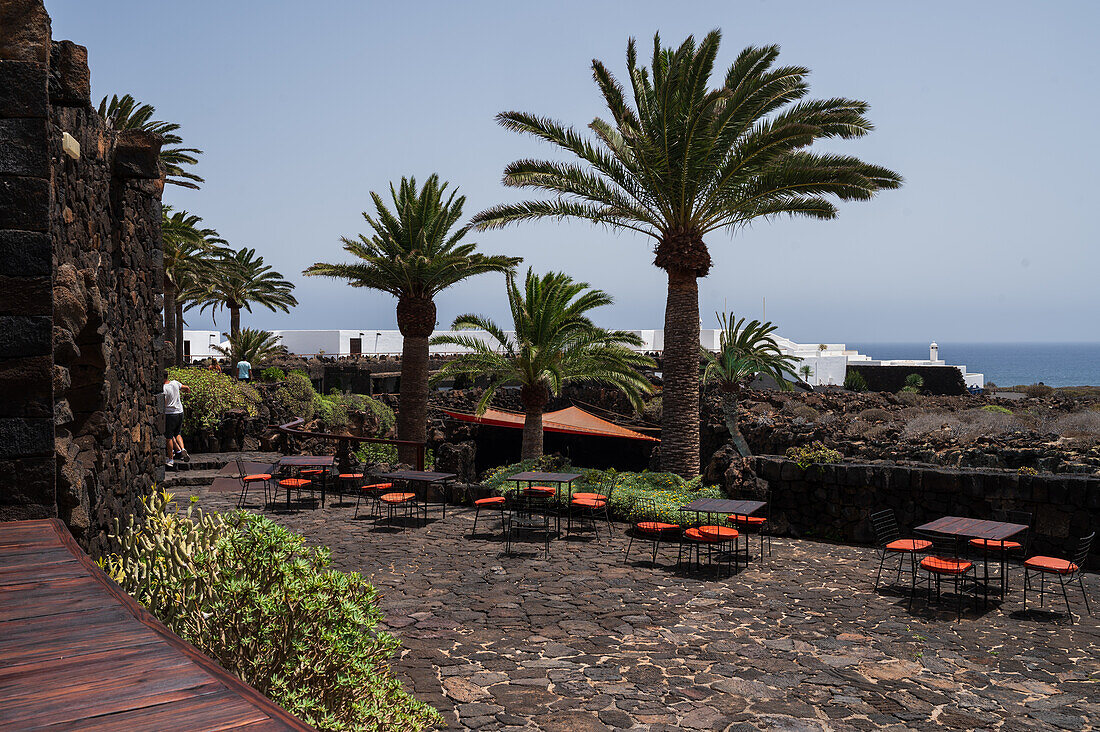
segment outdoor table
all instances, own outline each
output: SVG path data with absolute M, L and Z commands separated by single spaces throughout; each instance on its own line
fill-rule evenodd
M 946 516 L 916 527 L 913 532 L 954 537 L 955 541 L 956 556 L 960 556 L 960 548 L 962 541 L 972 539 L 984 539 L 994 541 L 1004 541 L 1028 529 L 1028 525 L 990 520 L 950 516 Z M 1007 552 L 1002 550 L 1000 554 L 1000 568 L 1003 588 L 1007 588 Z M 984 603 L 988 605 L 988 559 L 986 555 L 986 575 L 983 583 Z
M 446 516 L 446 507 L 449 495 L 450 483 L 456 478 L 458 474 L 429 471 L 399 470 L 379 475 L 379 477 L 392 481 L 403 481 L 409 483 L 424 485 L 425 521 L 427 514 L 427 491 L 429 486 L 436 485 L 440 490 L 442 506 L 442 513 L 444 520 Z
M 283 456 L 277 462 L 277 467 L 316 468 L 330 469 L 335 463 L 335 456 L 305 455 Z M 322 509 L 325 505 L 327 481 L 322 481 L 321 488 L 321 501 Z M 290 491 L 288 487 L 287 492 L 287 509 L 290 510 Z M 276 479 L 275 484 L 277 493 L 278 483 Z
M 724 515 L 747 516 L 765 507 L 767 503 L 763 501 L 743 499 L 725 499 L 703 498 L 694 500 L 680 508 L 680 512 L 692 512 L 696 514 L 707 514 L 709 522 L 711 515 Z M 750 552 L 748 538 L 746 538 L 745 559 L 747 567 Z M 735 554 L 739 551 L 735 542 Z
M 572 483 L 583 475 L 579 473 L 560 473 L 533 471 L 528 471 L 516 474 L 506 479 L 507 482 L 516 482 L 518 491 L 521 483 L 526 482 L 529 488 L 532 483 L 553 483 L 557 486 L 556 491 L 560 493 L 562 485 L 566 486 L 567 496 L 566 505 L 570 506 L 572 498 Z M 561 511 L 557 510 L 556 529 L 560 537 L 560 525 Z

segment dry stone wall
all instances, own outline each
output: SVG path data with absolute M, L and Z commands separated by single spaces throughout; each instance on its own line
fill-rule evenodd
M 140 509 L 140 500 L 155 482 L 163 444 L 163 419 L 160 406 L 162 261 L 160 226 L 163 171 L 158 161 L 161 138 L 143 132 L 117 132 L 106 128 L 91 105 L 87 49 L 67 41 L 53 42 L 42 0 L 0 0 L 3 28 L 0 55 L 0 259 L 4 264 L 0 287 L 0 520 L 59 516 L 90 551 L 102 550 L 112 519 Z
M 887 463 L 845 463 L 811 466 L 804 469 L 791 460 L 772 456 L 758 456 L 752 459 L 753 470 L 771 487 L 771 518 L 778 531 L 795 536 L 814 537 L 869 544 L 874 540 L 868 518 L 875 511 L 892 508 L 903 531 L 946 515 L 993 519 L 995 510 L 1025 511 L 1033 514 L 1032 550 L 1059 556 L 1078 539 L 1100 526 L 1100 477 L 1048 474 L 1029 476 L 1012 472 Z M 1089 569 L 1100 569 L 1100 546 L 1094 545 Z

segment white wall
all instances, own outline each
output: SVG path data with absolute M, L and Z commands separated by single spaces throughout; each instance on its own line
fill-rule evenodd
M 222 344 L 220 331 L 194 330 L 184 330 L 184 341 L 190 343 L 189 348 L 190 357 L 192 360 L 210 358 L 208 357 L 222 358 L 221 354 L 213 350 L 212 346 Z

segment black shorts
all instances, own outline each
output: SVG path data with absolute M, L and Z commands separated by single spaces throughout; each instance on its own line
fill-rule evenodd
M 165 430 L 167 439 L 172 439 L 180 435 L 183 422 L 183 413 L 165 413 Z

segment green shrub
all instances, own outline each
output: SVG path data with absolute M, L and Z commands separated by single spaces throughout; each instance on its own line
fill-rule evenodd
M 300 417 L 308 421 L 314 417 L 318 395 L 314 389 L 310 380 L 304 372 L 292 371 L 280 385 L 272 398 L 274 404 L 283 417 Z
M 1051 396 L 1054 392 L 1053 388 L 1044 384 L 1033 384 L 1023 388 L 1024 393 L 1029 397 L 1036 398 Z
M 868 408 L 858 413 L 858 418 L 867 422 L 887 422 L 891 420 L 891 414 L 886 410 L 879 408 Z
M 816 409 L 804 404 L 796 404 L 789 409 L 789 411 L 795 418 L 799 418 L 807 422 L 813 423 L 820 417 L 820 413 Z
M 918 373 L 912 373 L 907 376 L 904 383 L 906 388 L 918 391 L 924 387 L 924 380 Z
M 265 382 L 276 382 L 284 380 L 286 376 L 282 368 L 274 367 L 269 367 L 261 370 L 260 373 L 260 379 Z
M 996 405 L 986 405 L 982 407 L 981 406 L 981 410 L 986 412 L 1002 414 L 1006 414 L 1010 415 L 1013 414 L 1011 410 L 1002 406 Z
M 610 496 L 610 512 L 616 518 L 632 522 L 641 519 L 641 500 L 653 499 L 657 507 L 659 520 L 684 525 L 703 518 L 695 515 L 680 513 L 680 507 L 698 498 L 720 498 L 725 496 L 719 487 L 702 487 L 700 476 L 688 481 L 674 474 L 644 471 L 640 473 L 610 470 L 585 470 L 573 467 L 566 461 L 558 457 L 544 456 L 536 460 L 528 460 L 490 470 L 481 484 L 495 492 L 506 494 L 515 491 L 515 484 L 505 482 L 508 477 L 517 473 L 531 470 L 556 472 L 561 471 L 582 472 L 582 476 L 573 483 L 574 491 L 597 492 Z M 564 493 L 553 500 L 564 505 Z
M 392 431 L 396 422 L 393 410 L 381 402 L 365 395 L 340 393 L 334 390 L 328 395 L 322 396 L 316 392 L 307 374 L 301 371 L 291 371 L 281 383 L 272 398 L 277 409 L 282 416 L 301 417 L 307 421 L 317 418 L 321 423 L 321 430 L 330 432 L 342 430 L 349 425 L 349 410 L 370 411 L 378 417 L 381 426 L 379 434 L 384 435 Z
M 813 465 L 817 465 L 840 462 L 844 457 L 839 451 L 829 448 L 819 441 L 815 441 L 811 445 L 787 448 L 786 457 L 794 461 L 804 470 Z
M 1038 475 L 1038 471 L 1034 468 L 1025 466 L 1021 466 L 1023 467 L 1018 468 L 1017 473 L 1023 476 L 1034 476 Z
M 922 403 L 924 401 L 924 397 L 918 392 L 906 391 L 904 389 L 896 395 L 899 402 L 908 406 L 915 406 Z
M 398 454 L 396 445 L 374 443 L 360 443 L 354 452 L 360 462 L 369 465 L 384 463 L 391 465 L 398 462 Z M 428 447 L 425 452 L 425 470 L 431 470 L 434 466 L 434 451 Z
M 443 722 L 437 711 L 410 696 L 393 675 L 388 662 L 399 649 L 399 641 L 376 628 L 381 617 L 376 589 L 357 573 L 332 571 L 329 549 L 306 546 L 304 537 L 291 533 L 265 517 L 241 511 L 220 517 L 180 512 L 167 493 L 156 493 L 146 501 L 147 517 L 142 525 L 129 524 L 111 537 L 120 547 L 119 553 L 106 557 L 102 564 L 117 581 L 177 633 L 226 669 L 319 730 L 384 729 L 422 729 Z
M 849 370 L 846 373 L 843 386 L 846 390 L 857 392 L 862 392 L 868 390 L 868 385 L 865 378 L 859 371 Z
M 193 434 L 204 428 L 216 428 L 228 412 L 235 409 L 244 410 L 249 417 L 258 416 L 261 398 L 258 392 L 251 386 L 220 372 L 191 368 L 171 368 L 169 372 L 169 377 L 190 388 L 190 393 L 184 396 L 184 416 L 183 431 L 187 434 Z

